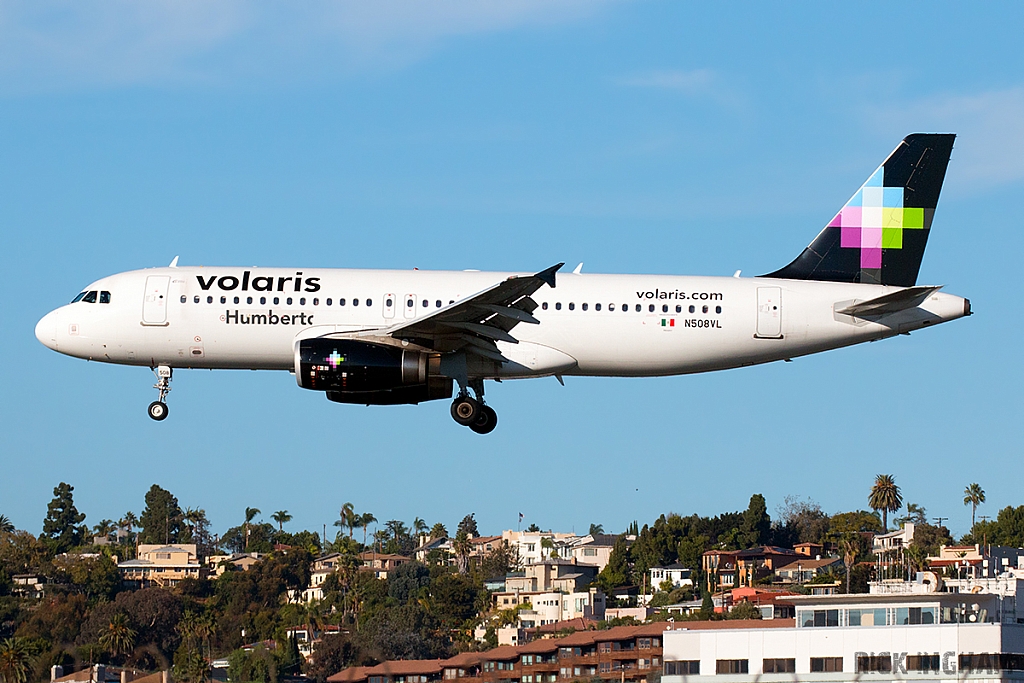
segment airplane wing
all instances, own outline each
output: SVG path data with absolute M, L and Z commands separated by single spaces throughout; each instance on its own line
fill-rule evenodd
M 835 312 L 858 317 L 871 316 L 883 316 L 903 310 L 917 307 L 935 292 L 939 290 L 942 286 L 914 286 L 889 294 L 866 301 L 853 304 Z
M 555 274 L 565 263 L 560 263 L 533 275 L 511 277 L 486 289 L 423 317 L 376 331 L 398 339 L 403 339 L 442 352 L 462 349 L 483 357 L 499 361 L 505 360 L 495 345 L 496 340 L 515 344 L 519 342 L 510 332 L 519 323 L 536 324 L 540 323 L 531 313 L 539 306 L 530 296 L 544 285 L 555 288 Z

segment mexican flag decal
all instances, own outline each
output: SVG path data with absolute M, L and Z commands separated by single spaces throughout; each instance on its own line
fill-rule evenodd
M 675 327 L 675 322 L 676 322 L 674 318 L 661 318 L 661 326 L 664 328 L 670 328 Z

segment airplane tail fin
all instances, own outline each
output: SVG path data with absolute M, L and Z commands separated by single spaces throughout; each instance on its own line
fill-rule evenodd
M 790 265 L 762 277 L 907 286 L 915 286 L 935 210 L 955 139 L 955 134 L 912 134 L 906 137 L 805 250 Z

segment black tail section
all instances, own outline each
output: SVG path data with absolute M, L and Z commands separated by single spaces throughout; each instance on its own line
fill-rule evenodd
M 763 277 L 841 282 L 855 282 L 909 287 L 915 285 L 925 249 L 934 213 L 955 139 L 955 134 L 914 134 L 907 136 L 808 247 L 789 265 Z

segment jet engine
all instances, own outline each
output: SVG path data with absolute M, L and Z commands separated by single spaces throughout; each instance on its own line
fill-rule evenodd
M 453 391 L 453 380 L 440 374 L 440 354 L 429 353 L 392 346 L 347 339 L 312 338 L 300 340 L 297 345 L 295 367 L 297 381 L 300 387 L 325 392 L 328 399 L 335 402 L 371 405 L 413 404 L 430 400 L 451 398 Z

